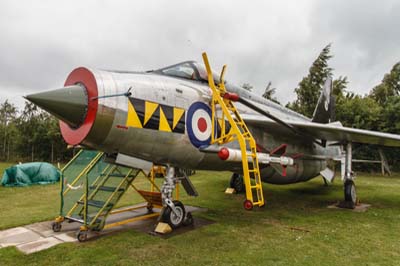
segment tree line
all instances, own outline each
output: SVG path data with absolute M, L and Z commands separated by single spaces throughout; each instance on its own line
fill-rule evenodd
M 18 162 L 41 161 L 56 162 L 68 160 L 72 155 L 73 151 L 67 149 L 67 145 L 61 136 L 58 124 L 58 120 L 44 111 L 40 109 L 32 103 L 26 102 L 23 110 L 19 111 L 15 105 L 7 100 L 0 104 L 0 161 Z

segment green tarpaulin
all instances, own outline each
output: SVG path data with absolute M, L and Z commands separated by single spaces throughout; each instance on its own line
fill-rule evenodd
M 29 186 L 35 184 L 46 184 L 58 182 L 60 179 L 61 174 L 59 170 L 51 164 L 42 162 L 36 162 L 34 163 L 29 163 L 21 164 L 10 167 L 5 170 L 2 178 L 1 183 L 4 186 Z

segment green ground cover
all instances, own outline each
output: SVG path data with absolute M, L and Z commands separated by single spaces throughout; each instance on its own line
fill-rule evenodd
M 197 198 L 181 197 L 184 203 L 208 208 L 207 212 L 194 214 L 211 220 L 216 223 L 167 239 L 163 239 L 131 230 L 118 233 L 83 243 L 67 243 L 30 255 L 24 255 L 13 247 L 0 249 L 0 265 L 202 265 L 400 265 L 400 176 L 386 177 L 375 175 L 360 175 L 356 182 L 359 196 L 362 202 L 373 204 L 367 212 L 359 213 L 346 210 L 327 209 L 328 205 L 342 198 L 342 186 L 339 180 L 329 187 L 324 186 L 320 177 L 310 182 L 285 186 L 277 186 L 265 184 L 264 189 L 267 202 L 266 207 L 250 212 L 242 209 L 243 195 L 225 195 L 223 192 L 228 182 L 230 174 L 225 172 L 200 172 L 191 178 L 201 195 Z M 0 187 L 0 229 L 51 219 L 58 213 L 58 185 L 24 187 L 22 188 L 8 188 Z M 120 205 L 128 205 L 138 200 L 130 191 L 123 199 Z

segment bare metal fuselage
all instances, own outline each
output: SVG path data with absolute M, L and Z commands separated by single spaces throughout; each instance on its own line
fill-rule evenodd
M 123 154 L 153 162 L 157 164 L 168 164 L 183 168 L 209 170 L 218 170 L 240 172 L 242 164 L 222 161 L 216 154 L 202 152 L 190 142 L 187 132 L 187 111 L 194 102 L 201 102 L 210 105 L 211 91 L 207 83 L 153 73 L 118 72 L 91 70 L 97 82 L 98 96 L 98 107 L 95 121 L 89 133 L 82 143 L 83 145 L 112 154 Z M 286 155 L 296 157 L 294 166 L 288 166 L 286 176 L 283 176 L 271 166 L 263 166 L 261 173 L 263 181 L 271 183 L 284 184 L 306 181 L 318 175 L 320 171 L 326 168 L 327 159 L 337 157 L 340 153 L 340 147 L 323 147 L 308 140 L 279 133 L 279 128 L 269 128 L 254 126 L 248 125 L 258 145 L 267 151 L 271 151 L 282 144 L 287 144 Z M 135 99 L 152 104 L 158 104 L 185 110 L 184 118 L 185 130 L 179 133 L 162 131 L 155 128 L 146 128 L 127 126 L 129 98 Z M 300 115 L 246 91 L 236 86 L 227 84 L 227 89 L 240 95 L 269 110 L 273 114 L 285 120 L 309 120 Z M 237 108 L 243 113 L 255 113 L 244 106 L 237 104 Z M 106 97 L 112 95 L 120 95 L 126 92 L 131 87 L 131 93 L 129 97 L 122 96 Z M 239 148 L 237 143 L 233 142 L 226 146 L 234 148 Z

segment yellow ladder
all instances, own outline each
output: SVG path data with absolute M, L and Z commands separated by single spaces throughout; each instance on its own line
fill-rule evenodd
M 238 141 L 241 150 L 243 171 L 243 176 L 246 189 L 246 199 L 244 203 L 244 209 L 251 210 L 255 205 L 260 207 L 264 205 L 264 200 L 260 173 L 258 161 L 256 143 L 251 133 L 233 103 L 233 102 L 239 98 L 236 94 L 227 93 L 224 82 L 224 76 L 226 68 L 224 64 L 220 77 L 219 85 L 215 85 L 212 71 L 208 60 L 207 53 L 202 54 L 208 76 L 208 81 L 209 85 L 212 90 L 212 101 L 211 105 L 212 113 L 212 125 L 211 144 L 216 143 L 220 145 L 236 140 Z M 220 136 L 216 136 L 215 132 L 217 132 L 216 123 L 219 123 L 221 130 Z M 223 113 L 218 118 L 217 110 L 218 105 Z M 226 120 L 227 119 L 231 127 L 227 133 Z

